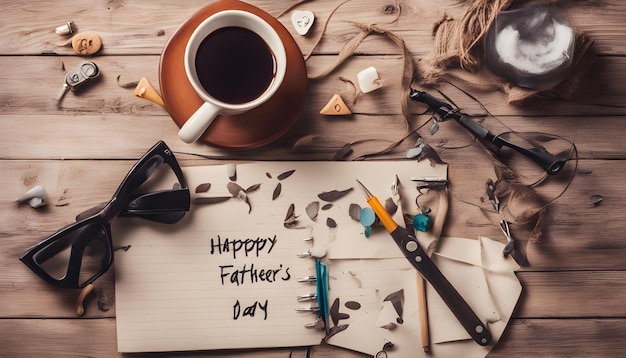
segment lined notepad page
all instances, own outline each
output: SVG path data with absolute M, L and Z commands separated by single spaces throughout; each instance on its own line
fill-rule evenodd
M 266 162 L 237 165 L 237 183 L 245 189 L 260 183 L 259 189 L 248 192 L 249 205 L 236 198 L 213 204 L 195 205 L 182 221 L 173 225 L 156 224 L 139 219 L 121 219 L 114 222 L 113 234 L 116 247 L 128 246 L 128 251 L 117 250 L 115 259 L 118 350 L 124 352 L 170 351 L 315 345 L 323 338 L 324 332 L 304 327 L 315 321 L 315 314 L 295 310 L 315 303 L 298 301 L 297 296 L 316 292 L 314 284 L 300 283 L 297 279 L 316 274 L 312 258 L 299 258 L 298 254 L 309 250 L 313 245 L 324 247 L 342 257 L 398 257 L 400 253 L 388 236 L 364 238 L 362 225 L 349 217 L 348 208 L 351 203 L 366 205 L 363 196 L 355 186 L 355 179 L 360 179 L 375 193 L 384 198 L 391 194 L 390 188 L 396 173 L 407 186 L 413 176 L 445 174 L 445 168 L 432 168 L 428 162 L 403 161 L 399 162 Z M 183 168 L 193 197 L 215 197 L 230 196 L 226 186 L 230 182 L 225 165 Z M 344 197 L 332 203 L 323 202 L 317 195 L 325 191 L 350 189 L 355 188 Z M 328 205 L 312 220 L 304 211 L 313 200 Z M 298 228 L 286 228 L 283 224 L 290 204 L 294 205 Z M 204 193 L 193 193 L 195 188 L 201 183 L 211 183 L 210 189 Z M 295 169 L 289 178 L 278 179 L 279 174 Z M 328 217 L 338 224 L 334 228 L 327 225 Z M 279 183 L 281 187 L 279 197 L 273 198 Z

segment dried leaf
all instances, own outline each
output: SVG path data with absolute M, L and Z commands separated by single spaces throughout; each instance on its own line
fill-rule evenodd
M 403 322 L 403 317 L 402 319 L 403 314 L 404 300 L 405 302 L 404 295 L 404 291 L 405 290 L 401 289 L 388 295 L 383 301 L 387 301 L 391 302 L 398 315 L 397 322 L 397 323 L 402 324 Z
M 241 186 L 236 183 L 232 182 L 227 183 L 227 188 L 233 197 L 237 197 L 240 200 L 248 205 L 249 209 L 248 213 L 250 213 L 252 208 L 251 209 L 251 204 L 247 195 L 245 191 Z
M 354 220 L 358 222 L 360 222 L 360 217 L 359 219 L 361 209 L 360 205 L 356 204 L 352 203 L 354 204 L 350 204 L 349 209 L 349 216 Z
M 289 218 L 294 217 L 295 217 L 295 204 L 291 203 L 289 207 L 286 215 L 285 220 L 286 222 Z
M 392 331 L 396 329 L 397 328 L 397 324 L 395 322 L 391 322 L 389 323 L 384 325 L 379 328 L 381 328 L 386 329 Z
M 352 187 L 345 190 L 340 191 L 336 190 L 325 192 L 318 194 L 318 197 L 322 200 L 329 202 L 333 202 L 341 198 L 354 189 Z
M 233 197 L 237 197 L 239 194 L 239 192 L 244 192 L 244 190 L 241 186 L 236 183 L 232 182 L 230 182 L 227 184 L 227 188 L 229 192 Z
M 248 213 L 250 213 L 252 209 L 250 200 L 249 199 L 246 193 L 243 190 L 239 192 L 237 196 L 240 200 L 247 204 L 248 208 L 249 208 Z
M 279 197 L 280 193 L 281 193 L 282 187 L 281 183 L 277 183 L 277 184 L 273 192 L 272 199 L 273 200 L 274 200 Z
M 314 201 L 314 202 L 309 203 L 306 208 L 306 212 L 310 219 L 314 221 L 315 221 L 318 215 L 319 209 L 319 203 L 318 201 Z
M 287 178 L 292 175 L 295 171 L 296 170 L 291 170 L 287 171 L 278 175 L 277 178 L 279 180 L 283 180 Z
M 345 304 L 346 308 L 354 310 L 358 310 L 361 308 L 361 304 L 359 302 L 353 301 L 347 301 Z
M 329 217 L 328 219 L 327 217 L 327 222 L 326 222 L 328 227 L 331 228 L 333 228 L 337 227 L 337 224 L 335 220 Z
M 195 193 L 202 193 L 206 192 L 210 189 L 211 185 L 210 183 L 204 183 L 198 185 L 195 190 Z
M 351 317 L 350 316 L 349 314 L 339 312 L 340 302 L 339 298 L 336 298 L 330 308 L 329 313 L 333 322 L 334 326 L 338 325 L 339 320 L 343 319 L 347 319 Z
M 292 202 L 289 207 L 286 215 L 284 221 L 284 227 L 287 228 L 292 228 L 298 225 L 297 217 L 295 214 L 295 206 Z
M 589 201 L 594 205 L 592 206 L 596 206 L 600 205 L 603 200 L 603 196 L 601 195 L 592 195 L 589 197 Z
M 212 204 L 224 202 L 229 200 L 233 198 L 231 197 L 224 196 L 222 197 L 202 197 L 194 198 L 193 201 L 194 204 Z
M 244 190 L 246 193 L 250 193 L 251 192 L 256 191 L 260 188 L 261 184 L 255 184 L 249 187 Z
M 386 210 L 390 215 L 394 215 L 398 208 L 398 205 L 394 202 L 392 198 L 388 198 L 385 202 L 385 206 L 384 204 Z
M 327 334 L 324 338 L 324 341 L 326 341 L 333 336 L 347 329 L 350 326 L 347 324 L 343 324 L 345 325 L 338 326 L 336 325 L 330 328 L 328 333 Z

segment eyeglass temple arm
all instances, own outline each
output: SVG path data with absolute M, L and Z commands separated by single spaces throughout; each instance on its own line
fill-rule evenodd
M 550 176 L 559 173 L 565 165 L 565 161 L 560 160 L 543 148 L 536 148 L 528 149 L 520 147 L 494 134 L 484 127 L 474 121 L 467 115 L 458 111 L 454 111 L 451 105 L 440 100 L 425 92 L 411 89 L 409 96 L 410 99 L 419 102 L 425 103 L 437 113 L 442 116 L 451 116 L 465 128 L 480 139 L 483 139 L 493 144 L 499 148 L 506 146 L 520 153 L 537 164 L 546 171 Z
M 167 190 L 144 194 L 132 199 L 127 208 L 118 216 L 123 217 L 137 217 L 153 221 L 165 223 L 173 223 L 179 220 L 190 208 L 190 198 L 187 189 L 176 189 L 174 190 Z M 107 202 L 103 202 L 78 214 L 75 221 L 80 221 L 98 213 L 106 206 Z M 167 205 L 162 205 L 162 203 L 167 203 Z

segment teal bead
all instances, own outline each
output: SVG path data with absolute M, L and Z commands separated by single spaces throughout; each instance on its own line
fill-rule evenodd
M 413 225 L 415 229 L 422 232 L 426 232 L 428 230 L 430 223 L 430 219 L 427 214 L 422 213 L 421 214 L 415 215 L 413 219 Z
M 376 217 L 375 213 L 371 208 L 367 207 L 365 207 L 360 211 L 359 215 L 359 219 L 361 224 L 366 227 L 371 226 L 374 224 Z

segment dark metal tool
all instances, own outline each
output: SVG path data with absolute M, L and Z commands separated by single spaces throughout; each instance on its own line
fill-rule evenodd
M 520 147 L 493 133 L 471 119 L 467 114 L 454 110 L 451 105 L 440 100 L 425 92 L 411 89 L 409 96 L 411 100 L 421 102 L 426 104 L 442 117 L 449 117 L 453 118 L 469 131 L 479 138 L 487 141 L 499 148 L 505 146 L 514 150 L 528 158 L 537 164 L 549 174 L 552 175 L 559 173 L 565 165 L 565 161 L 559 159 L 550 153 L 544 148 L 532 148 L 528 149 Z
M 475 342 L 483 346 L 488 345 L 492 342 L 492 337 L 487 327 L 474 312 L 468 304 L 454 287 L 441 272 L 419 244 L 415 236 L 410 234 L 406 229 L 398 225 L 380 202 L 358 179 L 357 181 L 366 198 L 369 205 L 377 215 L 380 221 L 392 237 L 412 266 L 416 268 L 426 280 L 430 283 Z

